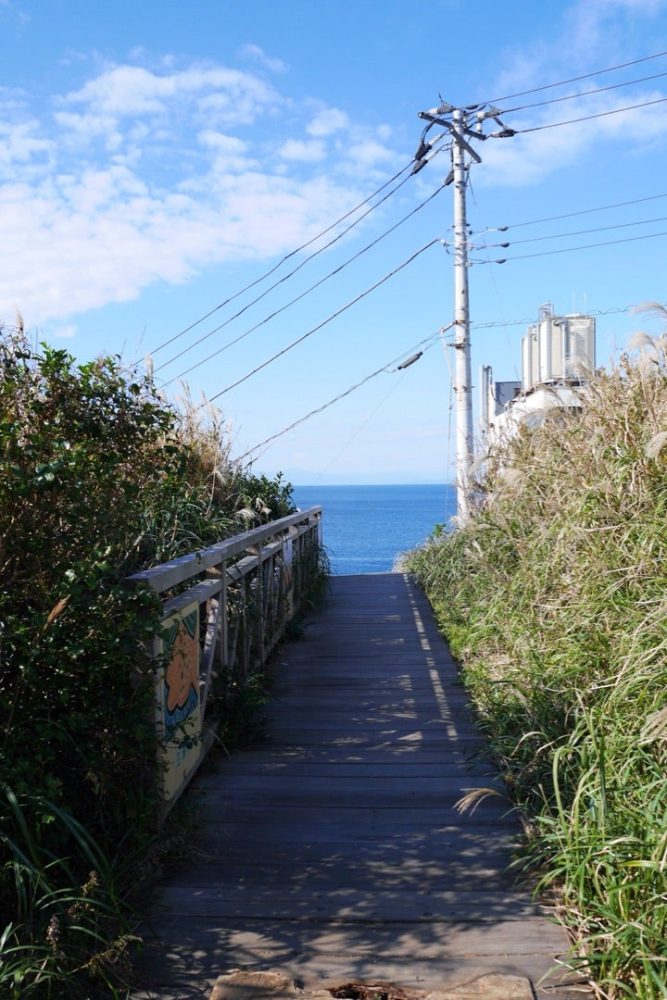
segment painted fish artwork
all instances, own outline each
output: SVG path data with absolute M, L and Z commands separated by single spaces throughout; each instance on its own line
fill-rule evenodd
M 158 676 L 157 689 L 157 706 L 162 722 L 164 756 L 163 797 L 168 801 L 176 797 L 198 763 L 201 752 L 201 732 L 202 726 L 199 684 L 200 656 L 199 631 L 199 604 L 193 603 L 174 614 L 163 623 L 162 644 L 165 666 Z
M 198 624 L 198 609 L 172 624 L 166 641 L 167 647 L 171 646 L 171 657 L 165 673 L 165 709 L 164 713 L 165 735 L 168 740 L 173 738 L 177 730 L 197 707 L 199 700 L 199 650 L 197 638 Z

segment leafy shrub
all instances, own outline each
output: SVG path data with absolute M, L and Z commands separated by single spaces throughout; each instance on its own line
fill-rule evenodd
M 82 845 L 94 843 L 109 872 L 126 870 L 155 834 L 156 749 L 153 721 L 153 667 L 143 651 L 143 641 L 157 630 L 161 605 L 148 591 L 128 588 L 123 581 L 131 573 L 213 543 L 246 527 L 239 508 L 252 503 L 262 520 L 290 508 L 290 484 L 240 472 L 230 460 L 219 423 L 191 407 L 180 415 L 159 398 L 149 377 L 125 372 L 118 358 L 104 358 L 78 366 L 66 352 L 44 346 L 41 352 L 30 351 L 21 335 L 5 335 L 0 342 L 0 580 L 0 785 L 13 789 L 0 799 L 0 907 L 13 922 L 0 947 L 4 961 L 38 963 L 41 948 L 49 957 L 50 975 L 21 982 L 22 995 L 50 995 L 57 970 L 90 969 L 73 943 L 61 963 L 40 920 L 52 910 L 35 901 L 28 916 L 22 909 L 26 883 L 38 888 L 33 900 L 85 891 L 91 869 L 89 851 Z M 25 829 L 40 861 L 26 859 L 9 832 L 19 812 L 27 817 Z M 111 882 L 104 878 L 97 913 L 110 904 Z M 101 919 L 90 936 L 92 954 L 99 953 L 97 935 L 105 925 Z

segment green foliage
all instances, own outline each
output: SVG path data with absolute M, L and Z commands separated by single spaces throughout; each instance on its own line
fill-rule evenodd
M 131 573 L 213 543 L 244 528 L 238 507 L 260 496 L 267 512 L 290 505 L 290 487 L 279 478 L 238 476 L 215 418 L 203 423 L 199 409 L 177 413 L 158 397 L 149 378 L 126 372 L 115 357 L 77 366 L 67 352 L 46 347 L 33 353 L 18 336 L 0 339 L 0 714 L 0 783 L 14 790 L 0 801 L 0 908 L 12 920 L 0 947 L 3 967 L 38 966 L 46 945 L 40 920 L 55 911 L 39 894 L 82 893 L 92 866 L 84 843 L 94 843 L 112 871 L 123 869 L 154 837 L 156 817 L 156 754 L 153 715 L 153 670 L 142 643 L 158 629 L 160 604 L 149 592 L 128 588 L 123 581 Z M 62 963 L 49 956 L 49 975 L 22 983 L 20 996 L 54 996 L 56 970 L 83 969 L 85 964 L 70 934 Z M 28 817 L 26 830 L 42 858 L 25 867 L 8 832 L 19 813 Z M 104 879 L 99 895 L 111 909 L 109 879 Z M 91 956 L 99 951 L 96 933 L 89 934 Z M 66 867 L 55 859 L 70 858 Z
M 17 796 L 5 786 L 1 791 L 2 810 L 5 820 L 0 838 L 6 858 L 5 876 L 12 881 L 16 903 L 14 918 L 4 929 L 0 937 L 0 994 L 10 1000 L 62 996 L 64 982 L 68 998 L 87 1000 L 93 996 L 122 996 L 121 984 L 128 967 L 128 948 L 133 940 L 118 898 L 113 870 L 104 853 L 81 824 L 51 801 L 35 795 Z M 60 855 L 55 856 L 43 838 L 43 820 L 47 815 L 57 833 Z M 82 878 L 80 871 L 82 859 L 88 866 L 88 873 Z
M 293 488 L 290 482 L 283 482 L 283 474 L 279 472 L 275 478 L 270 478 L 264 475 L 257 476 L 248 471 L 237 471 L 229 481 L 235 506 L 247 513 L 246 518 L 252 526 L 287 516 L 295 511 L 292 495 Z
M 634 362 L 625 358 L 617 370 L 596 376 L 586 389 L 582 414 L 553 414 L 538 431 L 526 432 L 490 459 L 483 484 L 484 501 L 468 522 L 451 535 L 436 537 L 410 557 L 410 566 L 427 591 L 457 658 L 517 797 L 533 817 L 537 834 L 529 849 L 543 884 L 558 888 L 570 923 L 583 944 L 586 967 L 608 997 L 663 998 L 667 995 L 665 944 L 667 920 L 667 669 L 665 623 L 667 615 L 667 365 L 661 341 Z

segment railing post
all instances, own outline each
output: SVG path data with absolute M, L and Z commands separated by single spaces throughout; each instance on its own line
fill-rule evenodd
M 227 668 L 229 657 L 229 632 L 228 613 L 227 590 L 228 586 L 227 565 L 227 561 L 223 560 L 220 566 L 222 582 L 222 588 L 220 596 L 221 606 L 220 628 L 218 640 L 219 641 L 218 658 L 219 668 L 223 674 Z

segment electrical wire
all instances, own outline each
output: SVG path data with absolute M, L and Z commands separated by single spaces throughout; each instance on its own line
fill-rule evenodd
M 300 252 L 310 246 L 355 213 L 398 179 L 401 175 L 414 166 L 414 158 L 376 190 L 323 230 L 307 241 L 283 256 L 275 265 L 248 284 L 222 301 L 196 320 L 180 331 L 154 348 L 151 353 L 156 354 L 209 318 L 215 313 L 272 275 L 286 262 Z M 300 266 L 306 263 L 327 247 L 325 246 L 307 257 Z M 393 192 L 386 196 L 368 211 L 370 212 L 387 199 Z M 397 185 L 396 190 L 413 175 L 409 174 L 401 184 Z M 369 213 L 367 212 L 351 225 L 355 225 Z M 341 235 L 349 231 L 350 226 Z
M 535 322 L 535 317 L 526 317 L 520 320 L 504 321 L 493 321 L 482 323 L 476 323 L 472 320 L 470 325 L 476 329 L 489 329 L 510 326 L 520 326 L 529 325 Z M 637 307 L 633 306 L 617 307 L 612 307 L 602 310 L 587 310 L 587 315 L 594 316 L 604 316 L 628 313 Z M 494 263 L 490 260 L 489 263 Z
M 554 221 L 621 207 L 625 207 L 667 197 L 667 192 L 654 195 L 617 203 L 610 204 L 563 214 L 535 219 L 498 227 L 490 227 L 484 230 L 471 231 L 471 235 L 479 235 L 493 231 L 503 232 L 513 229 Z
M 412 175 L 408 175 L 377 202 L 353 221 L 331 240 L 309 255 L 288 273 L 279 279 L 218 326 L 211 333 L 217 332 L 238 318 L 277 287 L 292 277 L 309 262 L 341 239 L 404 185 Z M 217 311 L 275 271 L 288 258 L 286 257 L 267 273 L 216 307 L 199 320 L 165 342 L 152 352 L 153 354 L 179 339 Z M 159 368 L 165 367 L 178 358 L 179 354 L 160 364 Z M 207 337 L 204 337 L 190 346 L 194 347 Z M 289 257 L 299 251 L 294 251 Z
M 487 104 L 494 105 L 504 101 L 544 91 L 598 76 L 608 72 L 612 72 L 659 58 L 667 56 L 667 51 L 662 51 L 644 57 L 563 80 L 488 100 L 482 101 L 466 106 L 466 110 L 471 110 Z
M 564 233 L 551 234 L 530 238 L 516 240 L 512 240 L 510 245 L 513 247 L 518 245 L 579 235 L 590 234 L 655 223 L 661 221 L 667 221 L 667 216 L 664 216 L 618 224 L 575 231 L 571 231 Z M 490 249 L 505 246 L 509 244 L 497 243 L 499 244 L 489 244 L 482 246 L 473 247 L 473 249 Z
M 236 344 L 304 298 L 314 290 L 339 273 L 369 250 L 378 244 L 433 200 L 445 187 L 444 182 L 436 189 L 428 197 L 392 226 L 337 267 L 292 299 L 203 359 L 162 384 L 161 389 L 189 374 L 210 360 Z M 173 358 L 159 366 L 161 369 L 178 359 L 216 333 L 231 320 L 229 320 L 210 331 Z
M 490 273 L 493 286 L 499 311 L 501 315 L 504 311 L 499 288 L 495 276 L 495 271 L 492 269 Z M 477 207 L 477 203 L 471 177 L 469 174 L 468 179 L 468 184 L 473 201 Z M 505 336 L 508 352 L 511 352 L 512 348 L 510 342 L 509 332 L 505 329 Z M 447 362 L 449 366 L 449 358 L 447 355 Z M 489 257 L 488 250 L 485 257 Z M 448 468 L 449 466 L 449 456 L 448 458 Z M 468 241 L 468 248 L 470 246 Z
M 667 76 L 667 71 L 640 78 L 589 90 L 562 96 L 544 101 L 536 102 L 509 108 L 500 109 L 499 114 L 505 115 L 510 113 L 547 106 L 553 104 L 595 95 L 639 83 L 647 82 Z
M 562 121 L 524 128 L 513 129 L 514 134 L 525 134 L 568 125 L 592 120 L 613 115 L 627 111 L 634 110 L 667 102 L 667 97 L 651 100 L 628 106 Z M 494 137 L 492 132 L 490 137 Z
M 366 376 L 361 380 L 349 388 L 290 424 L 280 431 L 272 435 L 248 450 L 237 460 L 241 462 L 254 452 L 258 451 L 266 445 L 281 437 L 313 417 L 321 413 L 336 403 L 347 397 L 373 379 L 384 373 L 397 373 L 401 367 L 393 367 L 400 359 L 405 357 L 408 352 L 417 351 L 423 348 L 422 354 L 426 353 L 433 345 L 436 339 L 440 337 L 440 330 L 407 350 L 380 368 Z
M 473 261 L 476 265 L 493 264 L 502 264 L 516 260 L 534 258 L 576 251 L 580 250 L 631 242 L 660 237 L 667 236 L 667 230 L 662 232 L 610 241 L 600 242 L 555 250 L 516 255 L 498 260 L 481 260 Z
M 273 362 L 304 341 L 389 280 L 411 263 L 427 250 L 441 242 L 439 238 L 435 238 L 427 243 L 387 274 L 325 319 L 243 376 L 214 395 L 204 405 L 214 401 L 234 388 L 243 383 Z

